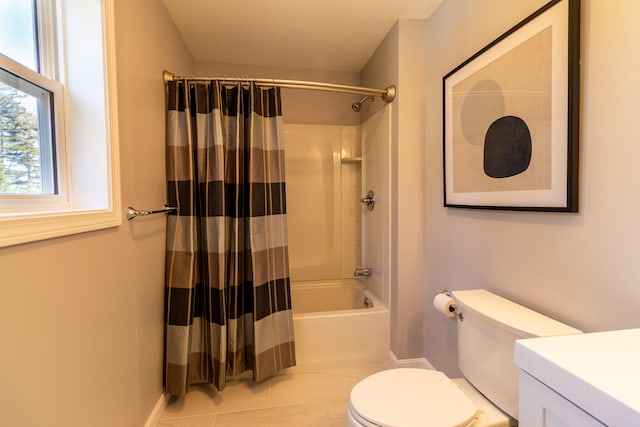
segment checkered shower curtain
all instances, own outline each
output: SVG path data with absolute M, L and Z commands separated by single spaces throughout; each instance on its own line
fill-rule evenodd
M 165 384 L 167 392 L 174 395 L 184 395 L 192 383 L 208 382 L 223 390 L 226 378 L 252 369 L 254 380 L 260 381 L 285 368 L 296 365 L 289 278 L 284 171 L 284 154 L 280 92 L 279 88 L 264 88 L 245 82 L 231 84 L 215 81 L 210 82 L 179 80 L 167 84 L 167 170 L 168 204 L 179 208 L 177 215 L 168 215 L 166 266 L 165 327 Z

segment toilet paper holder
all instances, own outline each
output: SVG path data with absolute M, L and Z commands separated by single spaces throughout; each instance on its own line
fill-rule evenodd
M 458 311 L 458 307 L 457 304 L 452 304 L 449 309 L 452 310 L 455 315 L 454 317 L 458 320 L 460 321 L 464 321 L 464 318 L 462 313 Z M 438 294 L 443 294 L 450 298 L 454 298 L 451 294 L 447 289 L 442 289 L 444 290 Z M 434 297 L 438 295 L 437 293 Z

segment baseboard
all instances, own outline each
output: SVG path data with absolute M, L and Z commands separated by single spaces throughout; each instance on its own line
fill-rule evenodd
M 169 401 L 171 395 L 165 394 L 167 393 L 162 393 L 157 402 L 153 410 L 149 416 L 144 426 L 145 427 L 155 427 L 158 423 L 162 414 L 164 411 Z
M 392 368 L 420 368 L 425 369 L 436 370 L 435 369 L 426 358 L 418 358 L 402 359 L 398 359 L 392 351 L 389 352 L 389 358 L 390 364 Z

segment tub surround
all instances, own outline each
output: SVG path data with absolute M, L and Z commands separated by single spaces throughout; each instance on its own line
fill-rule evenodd
M 353 157 L 360 156 L 360 132 L 357 126 L 346 126 L 285 124 L 285 157 L 287 188 L 287 212 L 289 243 L 290 270 L 292 280 L 318 280 L 351 277 L 361 258 L 361 215 L 360 206 L 360 165 L 341 163 L 341 152 Z

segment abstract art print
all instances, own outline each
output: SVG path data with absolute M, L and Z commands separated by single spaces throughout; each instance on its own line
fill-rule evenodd
M 448 207 L 544 211 L 578 212 L 579 48 L 580 0 L 555 0 L 548 3 L 443 77 L 444 131 L 444 204 Z

